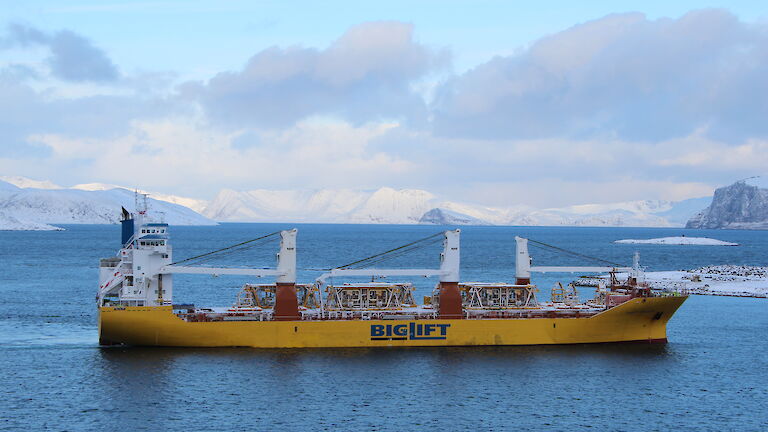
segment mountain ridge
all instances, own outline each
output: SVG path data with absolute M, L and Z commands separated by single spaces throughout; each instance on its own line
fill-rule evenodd
M 152 207 L 171 214 L 170 224 L 212 224 L 220 222 L 362 223 L 401 224 L 560 226 L 599 226 L 680 227 L 709 201 L 708 197 L 680 201 L 642 200 L 602 204 L 585 204 L 556 208 L 538 209 L 524 205 L 497 207 L 445 200 L 425 190 L 383 187 L 374 190 L 330 189 L 280 190 L 257 189 L 246 191 L 223 189 L 210 201 L 165 194 L 151 194 Z M 48 181 L 31 180 L 20 177 L 0 177 L 13 180 L 16 185 L 0 180 L 0 211 L 17 221 L 14 226 L 22 226 L 26 223 L 116 223 L 120 205 L 132 209 L 135 192 L 129 188 L 100 183 L 87 183 L 65 188 Z
M 688 218 L 706 205 L 709 197 L 698 198 L 676 202 L 657 200 L 643 200 L 604 204 L 586 204 L 559 208 L 537 209 L 523 205 L 496 207 L 442 200 L 430 192 L 417 189 L 396 189 L 383 187 L 373 191 L 355 191 L 347 189 L 290 190 L 282 191 L 260 189 L 240 192 L 229 189 L 222 190 L 201 213 L 207 217 L 224 222 L 297 222 L 424 224 L 449 224 L 502 225 L 602 226 L 681 227 Z
M 60 229 L 49 224 L 113 224 L 119 221 L 121 207 L 134 211 L 136 200 L 135 192 L 121 187 L 107 190 L 91 190 L 56 188 L 21 188 L 0 180 L 0 213 L 3 217 L 0 221 L 0 229 L 25 230 L 29 229 L 42 230 Z M 184 206 L 160 200 L 149 198 L 147 203 L 159 218 L 172 225 L 215 225 L 216 222 L 205 217 Z

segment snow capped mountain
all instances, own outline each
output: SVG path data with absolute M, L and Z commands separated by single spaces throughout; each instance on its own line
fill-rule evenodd
M 21 189 L 20 188 L 8 182 L 1 180 L 0 181 L 0 192 L 13 191 L 18 191 Z
M 440 209 L 471 217 L 481 221 L 485 224 L 498 225 L 509 225 L 511 220 L 520 215 L 526 214 L 536 210 L 528 206 L 520 205 L 502 208 L 460 203 L 446 201 L 438 204 Z
M 337 222 L 363 203 L 367 195 L 365 193 L 346 190 L 330 190 L 308 191 L 286 190 L 257 190 L 240 192 L 224 188 L 206 207 L 202 213 L 211 219 L 223 221 L 232 221 L 271 222 L 281 220 L 299 222 Z
M 509 220 L 509 225 L 558 226 L 621 226 L 644 227 L 681 227 L 692 216 L 708 205 L 712 198 L 708 197 L 690 199 L 677 202 L 658 200 L 645 200 L 603 204 L 590 204 L 538 210 L 526 210 L 515 215 Z
M 435 195 L 423 190 L 407 189 L 400 190 L 384 187 L 372 192 L 341 190 L 298 191 L 294 190 L 275 191 L 259 190 L 243 192 L 224 190 L 204 209 L 203 214 L 212 219 L 222 221 L 255 221 L 266 222 L 283 221 L 306 222 L 414 224 L 418 223 L 468 225 L 580 226 L 624 226 L 653 227 L 682 226 L 685 220 L 707 205 L 709 197 L 678 202 L 646 200 L 606 204 L 591 204 L 538 210 L 527 206 L 493 207 L 439 200 Z
M 208 205 L 203 211 L 204 215 L 214 220 L 227 221 L 276 221 L 313 222 L 368 223 L 418 223 L 419 218 L 430 208 L 428 203 L 434 198 L 430 193 L 418 190 L 396 190 L 384 187 L 372 193 L 342 189 L 337 191 L 327 189 L 312 191 L 282 190 L 272 191 L 263 189 L 243 192 L 224 189 Z
M 125 189 L 95 190 L 18 188 L 6 182 L 0 182 L 0 211 L 4 216 L 0 227 L 33 226 L 49 224 L 68 223 L 106 224 L 118 222 L 121 207 L 131 210 L 135 207 L 135 192 Z M 216 223 L 183 206 L 149 198 L 148 204 L 151 210 L 168 223 L 174 225 L 211 225 Z
M 350 214 L 349 221 L 357 223 L 375 223 L 412 224 L 418 223 L 421 217 L 431 208 L 431 202 L 435 199 L 434 195 L 422 190 L 403 189 L 399 190 L 386 187 L 377 190 L 359 207 Z
M 704 197 L 700 198 L 693 198 L 675 202 L 670 209 L 656 213 L 656 215 L 664 218 L 674 226 L 684 226 L 690 218 L 698 213 L 708 206 L 713 201 L 713 197 Z
M 71 187 L 70 189 L 75 189 L 89 191 L 98 191 L 109 190 L 117 188 L 130 189 L 113 184 L 97 183 L 86 183 L 84 184 L 78 184 Z
M 62 187 L 53 183 L 49 181 L 43 181 L 33 180 L 25 177 L 17 176 L 0 176 L 0 181 L 6 182 L 19 188 L 53 189 L 62 189 Z
M 227 222 L 300 222 L 474 225 L 571 226 L 626 226 L 651 227 L 682 226 L 687 220 L 709 204 L 712 198 L 699 198 L 675 202 L 655 200 L 630 201 L 617 203 L 577 205 L 559 208 L 538 209 L 523 205 L 496 207 L 446 201 L 425 190 L 382 188 L 372 191 L 341 189 L 297 190 L 273 190 L 259 189 L 248 191 L 223 190 L 211 201 L 154 193 L 150 193 L 150 206 L 156 212 L 164 213 L 167 223 L 181 225 L 197 225 L 214 224 L 213 220 Z M 3 177 L 14 182 L 0 182 L 0 210 L 5 218 L 5 225 L 63 223 L 116 223 L 121 206 L 133 210 L 135 199 L 133 190 L 109 184 L 89 183 L 63 188 L 47 181 L 39 181 L 16 177 Z
M 748 185 L 756 187 L 760 189 L 768 189 L 768 176 L 764 175 L 759 175 L 744 179 L 743 182 Z
M 61 228 L 46 224 L 34 222 L 23 222 L 12 216 L 5 214 L 5 212 L 0 211 L 0 231 L 10 230 L 11 231 L 52 231 L 63 230 Z
M 325 215 L 332 220 L 353 211 L 365 202 L 367 195 L 365 192 L 349 190 L 348 189 L 336 190 L 323 189 L 312 194 L 307 203 L 309 211 L 314 214 Z
M 644 200 L 640 201 L 633 201 L 604 204 L 590 204 L 576 205 L 560 208 L 546 210 L 563 213 L 581 215 L 608 214 L 615 212 L 646 213 L 654 213 L 668 210 L 672 207 L 673 203 L 668 201 L 656 200 Z
M 204 209 L 207 203 L 206 201 L 197 199 L 159 193 L 151 192 L 139 189 L 135 189 L 138 193 L 151 195 L 150 196 L 155 199 L 181 205 L 199 213 Z M 114 189 L 118 189 L 135 190 L 130 188 L 122 186 L 102 183 L 88 183 L 86 184 L 79 184 L 71 187 L 71 189 L 75 189 L 89 191 L 104 191 Z
M 626 210 L 617 210 L 601 213 L 590 214 L 580 213 L 575 214 L 565 212 L 555 209 L 536 211 L 530 213 L 517 215 L 510 221 L 509 225 L 540 226 L 622 226 L 645 227 L 665 227 L 672 226 L 666 219 L 652 214 L 628 211 Z

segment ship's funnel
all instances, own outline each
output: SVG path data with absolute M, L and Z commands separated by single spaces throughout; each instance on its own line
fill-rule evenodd
M 121 228 L 122 232 L 122 242 L 123 247 L 126 247 L 133 236 L 135 232 L 134 229 L 134 221 L 130 213 L 123 207 L 122 208 Z

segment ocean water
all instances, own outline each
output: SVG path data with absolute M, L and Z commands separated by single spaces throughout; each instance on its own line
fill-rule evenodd
M 0 232 L 0 378 L 0 430 L 253 430 L 276 431 L 334 430 L 629 430 L 768 430 L 768 301 L 761 299 L 694 296 L 687 301 L 668 325 L 668 345 L 601 344 L 597 345 L 427 349 L 355 349 L 299 350 L 98 348 L 95 305 L 98 258 L 112 256 L 119 245 L 119 226 L 71 226 L 62 232 Z M 514 271 L 514 235 L 519 235 L 628 265 L 636 249 L 648 270 L 686 269 L 713 264 L 768 265 L 768 232 L 616 228 L 462 227 L 462 280 L 511 281 Z M 423 226 L 357 225 L 299 225 L 299 281 L 311 281 L 321 269 L 343 264 L 440 231 L 439 227 Z M 174 257 L 184 258 L 291 226 L 278 224 L 226 224 L 216 227 L 172 227 Z M 243 277 L 176 276 L 174 301 L 204 305 L 228 305 L 234 301 Z M 619 245 L 611 241 L 622 239 L 678 235 L 713 237 L 742 244 L 738 247 Z M 272 266 L 277 245 L 273 243 L 214 264 Z M 439 244 L 392 262 L 391 266 L 437 267 Z M 531 247 L 536 265 L 584 265 L 589 263 Z M 572 275 L 533 275 L 545 300 L 555 279 L 568 282 Z M 418 297 L 429 294 L 435 280 L 416 277 Z

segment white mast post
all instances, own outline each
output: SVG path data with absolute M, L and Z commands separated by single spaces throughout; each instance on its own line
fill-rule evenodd
M 439 317 L 442 319 L 459 319 L 463 318 L 463 306 L 460 291 L 458 286 L 460 275 L 459 276 L 460 262 L 460 230 L 456 229 L 451 231 L 444 231 L 445 238 L 443 243 L 444 249 L 441 255 L 440 277 L 439 288 Z
M 516 257 L 515 266 L 516 270 L 515 274 L 516 278 L 516 285 L 526 285 L 530 284 L 531 270 L 531 259 L 528 250 L 528 239 L 517 236 L 515 237 L 516 243 Z
M 281 231 L 280 251 L 277 255 L 277 270 L 274 312 L 274 319 L 281 321 L 301 319 L 298 309 L 298 302 L 295 284 L 296 280 L 296 245 L 297 229 Z
M 280 250 L 277 256 L 277 270 L 280 274 L 276 277 L 276 282 L 280 284 L 286 284 L 291 283 L 295 284 L 296 280 L 296 264 L 297 260 L 296 245 L 297 229 L 295 229 L 281 231 L 281 237 Z
M 443 251 L 441 254 L 441 263 L 440 267 L 441 273 L 440 278 L 440 282 L 459 282 L 460 276 L 460 229 L 448 231 L 444 232 L 445 238 L 443 244 Z

